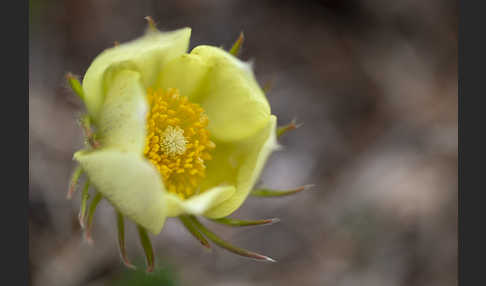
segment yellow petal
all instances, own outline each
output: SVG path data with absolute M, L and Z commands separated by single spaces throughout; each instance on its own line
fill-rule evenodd
M 202 106 L 209 118 L 209 131 L 214 138 L 222 142 L 234 142 L 251 136 L 266 126 L 270 118 L 270 107 L 262 90 L 256 81 L 250 66 L 220 48 L 208 46 L 198 46 L 192 50 L 190 54 L 181 56 L 166 65 L 161 71 L 157 86 L 163 89 L 172 88 L 178 88 L 183 96 L 187 96 L 192 101 Z
M 107 68 L 116 63 L 129 62 L 135 70 L 138 70 L 142 76 L 142 81 L 145 88 L 153 86 L 161 68 L 165 63 L 187 51 L 191 32 L 191 28 L 184 28 L 175 31 L 167 32 L 152 31 L 135 40 L 107 49 L 97 56 L 88 69 L 83 80 L 83 87 L 86 107 L 89 113 L 96 121 L 102 105 L 103 105 L 105 88 L 104 79 L 105 72 Z
M 171 193 L 167 193 L 167 216 L 174 217 L 183 214 L 187 214 L 202 215 L 208 210 L 220 204 L 231 197 L 235 191 L 235 187 L 226 185 L 227 186 L 222 186 L 214 187 L 200 194 L 191 197 L 185 200 L 181 200 L 178 196 Z
M 142 154 L 145 142 L 146 128 L 146 115 L 148 108 L 145 91 L 140 80 L 140 74 L 136 71 L 112 69 L 110 84 L 99 118 L 99 140 L 103 148 L 114 148 L 126 152 L 134 152 L 138 154 Z
M 262 170 L 270 154 L 278 148 L 276 137 L 276 117 L 272 115 L 269 122 L 265 128 L 256 135 L 241 142 L 230 144 L 223 146 L 219 145 L 215 152 L 215 159 L 208 162 L 207 173 L 207 179 L 202 183 L 205 185 L 215 184 L 219 182 L 224 182 L 228 184 L 234 184 L 236 187 L 236 191 L 231 197 L 220 204 L 205 212 L 204 215 L 210 218 L 217 218 L 224 217 L 230 214 L 240 207 L 247 197 L 259 177 Z
M 86 151 L 81 151 L 74 154 L 74 158 L 78 161 L 97 191 L 101 193 L 117 210 L 154 234 L 158 234 L 161 230 L 165 222 L 167 209 L 165 195 L 165 190 L 157 170 L 146 160 L 140 155 L 132 153 L 123 153 L 116 150 L 107 149 L 88 152 Z

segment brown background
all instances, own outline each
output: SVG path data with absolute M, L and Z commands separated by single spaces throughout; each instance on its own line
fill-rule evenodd
M 273 226 L 234 230 L 208 223 L 219 234 L 235 244 L 270 255 L 280 261 L 275 264 L 259 263 L 238 257 L 219 249 L 207 252 L 174 220 L 170 220 L 160 235 L 153 237 L 159 265 L 171 273 L 174 285 L 408 285 L 456 285 L 457 281 L 457 14 L 456 1 L 382 0 L 354 1 L 200 1 L 30 0 L 29 115 L 30 197 L 29 204 L 29 260 L 32 285 L 111 285 L 125 270 L 120 262 L 116 241 L 115 217 L 109 204 L 102 202 L 96 214 L 92 247 L 83 242 L 77 220 L 79 193 L 72 202 L 64 199 L 72 166 L 72 153 L 82 146 L 82 136 L 75 120 L 82 110 L 81 104 L 66 87 L 63 77 L 67 71 L 82 75 L 95 56 L 115 41 L 123 42 L 141 35 L 145 27 L 144 15 L 152 15 L 160 29 L 167 30 L 188 26 L 192 27 L 191 48 L 202 43 L 229 48 L 241 30 L 246 36 L 242 58 L 253 62 L 259 83 L 274 83 L 268 98 L 281 125 L 296 117 L 305 126 L 280 139 L 285 149 L 272 155 L 262 176 L 263 185 L 276 188 L 287 188 L 309 183 L 317 184 L 313 190 L 296 196 L 277 199 L 250 198 L 232 217 L 252 219 L 278 217 L 283 220 Z M 128 253 L 135 261 L 142 259 L 134 227 L 130 224 L 128 231 Z

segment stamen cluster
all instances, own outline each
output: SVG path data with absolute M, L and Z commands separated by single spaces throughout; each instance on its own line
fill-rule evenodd
M 215 148 L 215 144 L 209 139 L 209 133 L 207 129 L 208 119 L 203 110 L 199 105 L 189 102 L 188 98 L 180 95 L 178 89 L 168 89 L 167 91 L 148 89 L 147 94 L 150 110 L 147 120 L 147 129 L 146 146 L 144 152 L 144 156 L 151 161 L 160 173 L 168 191 L 176 194 L 185 199 L 201 191 L 197 188 L 198 184 L 205 176 L 205 161 L 212 158 L 210 154 L 211 150 Z

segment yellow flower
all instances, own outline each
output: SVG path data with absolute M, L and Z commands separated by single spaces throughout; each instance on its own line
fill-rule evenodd
M 198 215 L 213 219 L 225 218 L 241 206 L 254 186 L 269 155 L 278 148 L 276 117 L 271 114 L 270 106 L 249 65 L 221 48 L 203 45 L 196 47 L 187 53 L 191 30 L 187 28 L 169 32 L 160 32 L 152 24 L 143 36 L 133 41 L 109 48 L 96 57 L 86 72 L 81 87 L 74 79 L 69 78 L 73 88 L 82 98 L 87 110 L 87 116 L 84 122 L 90 144 L 86 148 L 75 153 L 74 158 L 79 164 L 76 180 L 82 172 L 86 175 L 87 181 L 98 193 L 97 199 L 106 198 L 119 213 L 119 219 L 130 218 L 143 230 L 158 234 L 163 227 L 166 218 L 181 216 L 186 226 L 197 232 L 194 228 L 198 223 L 192 215 Z M 84 217 L 88 185 L 83 196 L 82 217 Z

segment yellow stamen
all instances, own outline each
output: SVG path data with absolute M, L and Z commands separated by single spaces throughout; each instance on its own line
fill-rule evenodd
M 209 138 L 209 133 L 207 129 L 208 119 L 203 110 L 199 105 L 192 103 L 185 97 L 180 95 L 178 89 L 170 89 L 166 91 L 149 89 L 147 93 L 150 109 L 147 119 L 147 129 L 146 146 L 144 152 L 145 157 L 150 160 L 159 171 L 161 175 L 167 190 L 178 195 L 184 200 L 200 191 L 197 187 L 199 182 L 205 175 L 205 160 L 211 159 L 210 152 L 216 146 Z

